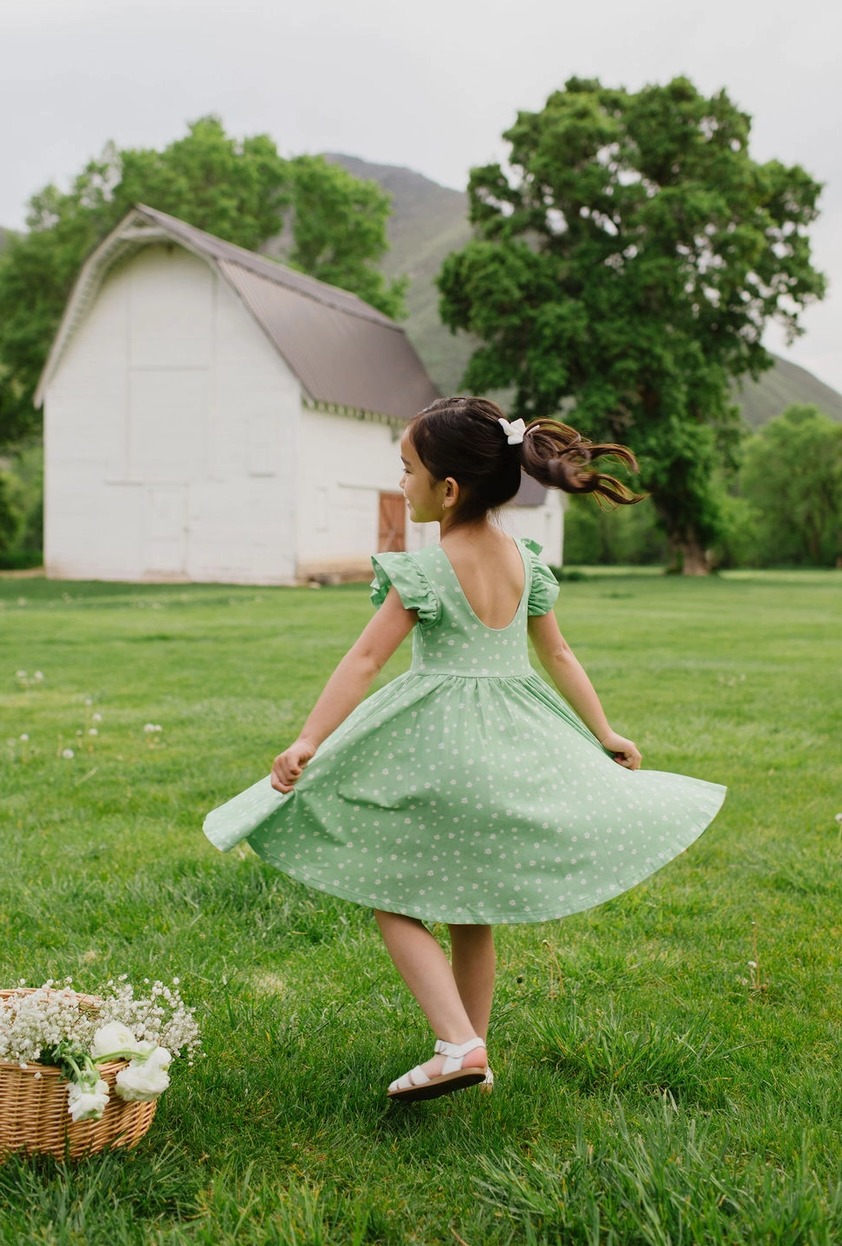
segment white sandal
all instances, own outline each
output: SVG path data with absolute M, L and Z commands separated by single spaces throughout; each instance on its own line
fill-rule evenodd
M 434 1098 L 480 1083 L 488 1083 L 488 1069 L 477 1066 L 462 1067 L 462 1061 L 465 1055 L 478 1048 L 485 1048 L 485 1042 L 478 1037 L 460 1045 L 437 1039 L 434 1053 L 446 1056 L 441 1074 L 431 1077 L 419 1065 L 392 1083 L 388 1089 L 388 1097 L 406 1102 Z

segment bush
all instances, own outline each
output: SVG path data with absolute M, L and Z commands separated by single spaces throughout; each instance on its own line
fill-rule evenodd
M 0 471 L 0 568 L 15 569 L 41 565 L 43 554 L 43 451 L 39 443 L 22 449 L 15 457 L 5 460 L 5 465 Z
M 601 510 L 594 498 L 586 496 L 572 496 L 565 516 L 564 565 L 659 565 L 669 560 L 669 548 L 666 536 L 659 528 L 654 506 L 650 498 L 632 506 L 624 506 L 611 510 Z
M 824 566 L 842 565 L 842 427 L 812 405 L 792 405 L 747 441 L 739 481 L 741 500 L 754 510 L 756 535 L 753 550 L 743 549 L 738 556 L 760 566 L 786 564 Z

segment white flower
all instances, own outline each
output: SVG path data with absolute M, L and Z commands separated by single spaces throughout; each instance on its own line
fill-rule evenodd
M 16 679 L 25 679 L 28 673 L 24 670 L 17 670 L 16 673 Z
M 92 1056 L 96 1059 L 119 1052 L 131 1052 L 139 1054 L 149 1049 L 149 1044 L 140 1042 L 129 1028 L 118 1021 L 113 1021 L 109 1024 L 96 1029 L 90 1049 Z
M 151 723 L 147 723 L 144 727 L 144 733 L 153 733 L 156 729 L 155 725 Z
M 43 672 L 37 670 L 34 674 L 34 680 L 41 681 L 45 678 Z
M 842 824 L 842 812 L 835 814 L 835 819 L 838 823 Z
M 29 735 L 26 733 L 22 733 L 20 736 L 20 740 L 23 742 L 28 742 L 29 740 Z
M 70 760 L 74 758 L 74 751 L 70 748 L 63 749 L 61 754 L 62 758 Z
M 98 736 L 98 730 L 95 728 L 90 728 L 88 732 L 89 736 Z
M 155 1099 L 169 1086 L 170 1078 L 166 1071 L 172 1059 L 170 1052 L 164 1047 L 154 1046 L 147 1056 L 133 1059 L 126 1069 L 120 1071 L 116 1078 L 118 1096 L 127 1101 L 150 1101 Z
M 99 713 L 94 713 L 92 716 L 92 720 L 94 723 L 98 723 L 102 721 L 102 715 Z
M 71 1082 L 68 1087 L 68 1110 L 72 1117 L 74 1122 L 100 1119 L 109 1099 L 107 1082 L 99 1078 L 95 1083 L 88 1083 L 81 1085 L 76 1082 Z

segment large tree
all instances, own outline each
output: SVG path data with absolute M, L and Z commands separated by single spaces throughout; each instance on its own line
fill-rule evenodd
M 32 406 L 33 393 L 70 289 L 86 256 L 138 201 L 161 210 L 252 251 L 283 231 L 290 238 L 288 264 L 356 293 L 389 315 L 402 315 L 403 284 L 399 281 L 388 286 L 376 266 L 385 252 L 389 199 L 374 183 L 364 182 L 319 157 L 282 158 L 266 134 L 238 140 L 227 135 L 220 120 L 210 115 L 190 125 L 187 135 L 160 151 L 149 149 L 120 150 L 110 144 L 99 159 L 89 162 L 65 193 L 52 184 L 30 199 L 26 233 L 6 237 L 0 256 L 0 447 L 36 431 L 38 418 Z
M 755 162 L 748 153 L 750 120 L 723 92 L 706 99 L 684 78 L 636 92 L 605 88 L 597 81 L 572 79 L 537 112 L 522 112 L 504 137 L 512 147 L 507 170 L 497 163 L 472 170 L 469 187 L 473 241 L 446 259 L 439 277 L 442 319 L 453 330 L 469 330 L 483 341 L 471 359 L 463 383 L 472 390 L 515 388 L 514 413 L 527 419 L 558 413 L 566 399 L 575 403 L 575 423 L 592 437 L 628 443 L 640 457 L 642 486 L 650 492 L 680 567 L 689 574 L 707 571 L 707 550 L 723 530 L 721 495 L 714 483 L 714 468 L 732 465 L 740 434 L 739 413 L 730 400 L 730 379 L 748 373 L 756 377 L 773 362 L 761 343 L 768 319 L 781 320 L 791 338 L 800 332 L 798 314 L 806 303 L 823 295 L 825 280 L 812 266 L 806 227 L 814 220 L 820 187 L 801 167 Z

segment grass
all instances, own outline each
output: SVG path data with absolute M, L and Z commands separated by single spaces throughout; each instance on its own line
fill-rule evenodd
M 0 1246 L 265 1246 L 552 1244 L 821 1246 L 842 1241 L 842 976 L 842 829 L 834 819 L 842 807 L 842 577 L 837 573 L 738 573 L 699 582 L 615 570 L 564 583 L 558 609 L 563 629 L 594 678 L 615 727 L 639 740 L 648 764 L 730 784 L 726 808 L 697 845 L 648 882 L 607 905 L 558 923 L 501 929 L 491 1053 L 498 1084 L 490 1098 L 472 1092 L 409 1108 L 384 1103 L 384 1084 L 428 1053 L 426 1027 L 383 952 L 369 912 L 296 885 L 246 852 L 216 854 L 199 833 L 203 813 L 261 775 L 301 721 L 327 673 L 371 613 L 360 585 L 312 590 L 54 583 L 0 579 L 0 960 L 3 984 L 69 974 L 85 989 L 114 974 L 181 979 L 184 995 L 199 1007 L 207 1055 L 191 1070 L 177 1070 L 149 1134 L 132 1154 L 99 1155 L 72 1165 L 15 1157 L 0 1166 Z M 406 668 L 404 648 L 382 678 Z

